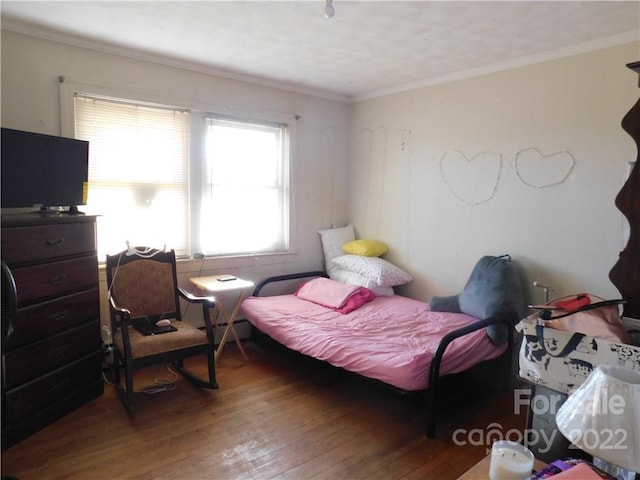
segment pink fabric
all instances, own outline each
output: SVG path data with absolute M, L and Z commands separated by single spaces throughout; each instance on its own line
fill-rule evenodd
M 366 303 L 370 302 L 376 298 L 375 294 L 370 290 L 364 287 L 359 286 L 355 293 L 348 298 L 345 302 L 341 308 L 333 309 L 342 314 L 347 314 L 359 308 Z
M 363 287 L 354 285 L 349 285 L 329 279 L 320 277 L 309 281 L 305 283 L 296 291 L 295 296 L 302 299 L 321 305 L 343 314 L 349 313 L 366 303 L 373 300 L 375 296 L 371 291 Z
M 295 294 L 297 297 L 331 308 L 338 308 L 342 307 L 349 297 L 357 291 L 357 286 L 344 284 L 327 278 L 319 277 L 302 284 Z
M 426 303 L 396 295 L 377 298 L 346 315 L 291 295 L 268 297 L 249 297 L 241 304 L 241 311 L 245 318 L 262 331 L 289 348 L 340 367 L 406 390 L 420 390 L 428 387 L 431 362 L 442 337 L 452 330 L 476 321 L 473 317 L 458 313 L 430 312 Z M 446 352 L 441 365 L 441 374 L 456 373 L 467 369 L 482 360 L 497 357 L 506 347 L 497 348 L 489 340 L 483 328 L 452 342 Z

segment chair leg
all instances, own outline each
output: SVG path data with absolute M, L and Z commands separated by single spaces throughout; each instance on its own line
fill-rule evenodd
M 134 410 L 131 406 L 132 404 L 128 399 L 127 389 L 124 388 L 121 383 L 122 380 L 121 375 L 121 369 L 125 366 L 125 380 L 128 384 L 127 375 L 128 370 L 126 366 L 126 361 L 122 363 L 119 353 L 114 351 L 113 357 L 112 370 L 113 379 L 115 388 L 118 395 L 124 407 L 128 414 L 132 414 Z
M 135 413 L 133 378 L 133 367 L 129 359 L 125 359 L 124 363 L 125 371 L 125 387 L 119 382 L 116 384 L 119 396 L 126 410 L 129 415 Z
M 215 362 L 214 357 L 216 356 L 212 353 L 207 355 L 208 364 L 209 382 L 211 385 L 215 385 L 215 388 L 218 388 L 215 375 Z
M 205 381 L 195 376 L 188 371 L 182 367 L 174 363 L 173 366 L 176 370 L 179 373 L 187 380 L 195 386 L 202 388 L 213 389 L 217 389 L 219 388 L 215 380 L 213 382 L 209 381 Z M 209 375 L 210 380 L 212 375 Z
M 208 375 L 209 380 L 205 381 L 197 377 L 184 368 L 184 362 L 181 360 L 172 362 L 173 368 L 192 384 L 200 388 L 215 389 L 219 388 L 215 378 L 215 366 L 213 358 L 213 353 L 207 354 L 209 374 Z
M 112 369 L 112 373 L 115 386 L 119 385 L 120 381 L 120 371 L 121 367 L 120 358 L 118 354 L 114 350 L 113 354 Z

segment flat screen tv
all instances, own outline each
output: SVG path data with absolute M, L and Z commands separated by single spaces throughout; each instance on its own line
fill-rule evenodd
M 1 168 L 1 208 L 38 207 L 42 210 L 55 209 L 62 207 L 69 207 L 69 213 L 77 213 L 77 206 L 86 204 L 86 184 L 88 177 L 88 162 L 89 142 L 75 139 L 29 132 L 5 128 L 1 128 L 0 158 Z

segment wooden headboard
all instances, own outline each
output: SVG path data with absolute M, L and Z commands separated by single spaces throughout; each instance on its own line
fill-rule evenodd
M 635 162 L 629 177 L 616 197 L 615 204 L 629 222 L 630 228 L 630 233 L 628 241 L 617 262 L 610 272 L 609 277 L 613 283 L 627 302 L 624 308 L 624 316 L 632 318 L 640 319 L 640 99 L 625 116 L 622 121 L 622 127 L 635 141 L 638 153 L 636 159 L 628 159 Z M 640 61 L 626 65 L 640 75 Z

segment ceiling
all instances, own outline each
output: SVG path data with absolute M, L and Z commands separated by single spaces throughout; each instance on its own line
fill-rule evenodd
M 52 1 L 47 2 L 1 0 L 2 28 L 71 44 L 224 76 L 257 82 L 342 100 L 368 98 L 407 89 L 640 40 L 640 1 L 361 1 L 333 0 L 335 17 L 324 18 L 325 0 L 283 1 Z

